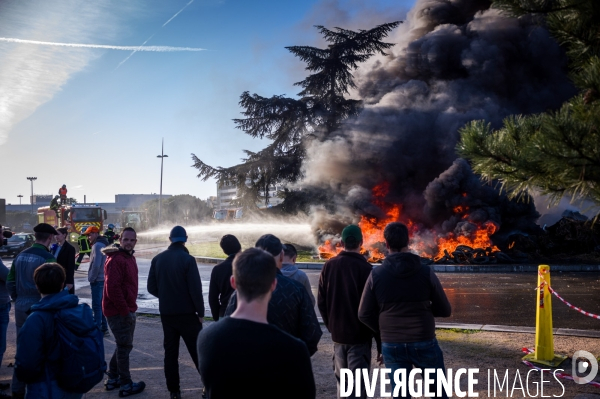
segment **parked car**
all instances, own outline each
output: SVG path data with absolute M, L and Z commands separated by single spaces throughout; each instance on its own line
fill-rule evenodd
M 31 234 L 23 233 L 17 233 L 19 234 L 14 234 L 11 238 L 7 239 L 7 245 L 1 246 L 0 249 L 0 255 L 5 256 L 16 256 L 22 251 L 32 246 L 35 241 L 35 237 Z

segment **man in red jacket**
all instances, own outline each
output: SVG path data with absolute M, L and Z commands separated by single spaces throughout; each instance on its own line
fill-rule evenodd
M 132 382 L 129 367 L 129 355 L 133 347 L 133 338 L 136 320 L 138 285 L 138 269 L 135 257 L 133 255 L 136 242 L 136 231 L 132 228 L 127 226 L 122 232 L 120 240 L 120 247 L 106 247 L 101 251 L 108 256 L 104 267 L 105 280 L 102 303 L 102 309 L 115 339 L 116 345 L 115 351 L 109 363 L 108 379 L 105 383 L 106 390 L 113 390 L 119 387 L 119 397 L 125 397 L 142 392 L 146 384 L 142 381 L 136 383 Z

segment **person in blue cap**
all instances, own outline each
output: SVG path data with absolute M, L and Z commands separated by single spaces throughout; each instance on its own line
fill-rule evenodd
M 164 370 L 167 386 L 171 399 L 180 399 L 179 352 L 180 337 L 182 338 L 195 365 L 198 369 L 198 358 L 196 346 L 196 338 L 201 330 L 204 316 L 204 305 L 201 280 L 195 258 L 190 255 L 185 245 L 188 237 L 185 229 L 180 226 L 176 226 L 171 230 L 169 238 L 171 245 L 164 251 L 152 259 L 147 282 L 147 291 L 159 299 L 159 309 L 164 335 Z

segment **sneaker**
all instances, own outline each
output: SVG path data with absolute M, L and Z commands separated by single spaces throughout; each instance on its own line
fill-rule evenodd
M 170 392 L 170 399 L 181 399 L 181 395 L 180 391 L 176 391 L 178 392 Z
M 106 391 L 110 391 L 116 389 L 120 387 L 120 380 L 118 376 L 114 377 L 107 373 L 108 377 L 104 384 L 105 388 Z
M 140 393 L 145 389 L 145 384 L 143 381 L 139 381 L 141 382 L 135 383 L 131 382 L 131 383 L 121 386 L 119 392 L 119 397 L 128 397 L 128 396 Z

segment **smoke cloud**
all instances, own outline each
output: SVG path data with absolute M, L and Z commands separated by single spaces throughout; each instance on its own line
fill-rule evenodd
M 525 231 L 534 229 L 538 215 L 533 204 L 517 204 L 500 195 L 495 187 L 486 186 L 474 175 L 466 161 L 456 159 L 455 147 L 459 137 L 458 130 L 472 119 L 485 119 L 498 128 L 504 117 L 513 114 L 528 114 L 554 109 L 576 92 L 566 75 L 566 60 L 560 48 L 545 28 L 529 17 L 511 18 L 490 7 L 490 2 L 482 0 L 419 0 L 404 22 L 388 41 L 397 43 L 388 56 L 376 56 L 354 74 L 358 88 L 355 96 L 365 101 L 365 110 L 355 119 L 350 121 L 331 140 L 311 142 L 307 150 L 304 186 L 317 187 L 332 193 L 334 209 L 317 208 L 313 210 L 313 228 L 319 235 L 339 232 L 339 221 L 357 220 L 360 215 L 377 216 L 385 212 L 373 203 L 372 188 L 384 181 L 391 185 L 384 201 L 403 204 L 403 214 L 419 225 L 440 233 L 470 228 L 465 222 L 494 221 L 504 231 L 508 229 Z M 467 221 L 453 216 L 453 207 L 461 204 L 473 210 Z

